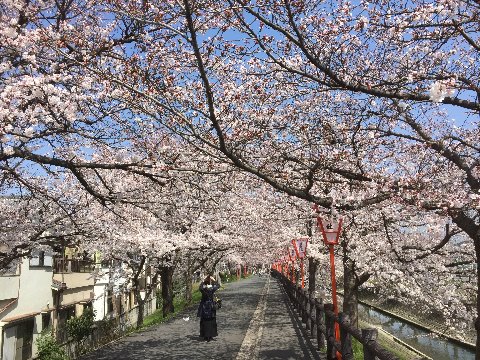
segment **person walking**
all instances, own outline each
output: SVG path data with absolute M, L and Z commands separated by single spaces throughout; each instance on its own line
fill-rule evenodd
M 214 300 L 214 292 L 220 288 L 219 284 L 213 277 L 209 275 L 204 280 L 200 285 L 199 289 L 202 295 L 201 301 L 199 305 L 197 313 L 197 317 L 200 317 L 200 336 L 204 338 L 205 340 L 210 341 L 215 337 L 218 336 L 216 318 L 216 312 Z

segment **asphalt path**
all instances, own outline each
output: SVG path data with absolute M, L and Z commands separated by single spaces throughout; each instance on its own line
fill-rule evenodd
M 217 311 L 218 336 L 209 342 L 199 337 L 199 320 L 196 316 L 197 306 L 191 307 L 168 322 L 151 327 L 141 332 L 132 334 L 93 352 L 81 359 L 86 360 L 129 359 L 135 360 L 162 359 L 182 360 L 209 359 L 227 360 L 286 359 L 322 359 L 316 352 L 310 340 L 305 336 L 298 318 L 290 305 L 281 285 L 274 278 L 254 276 L 228 284 L 216 293 L 222 300 L 222 308 Z

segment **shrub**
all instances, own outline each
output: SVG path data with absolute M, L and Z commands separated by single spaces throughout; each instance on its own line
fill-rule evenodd
M 38 351 L 37 360 L 68 360 L 67 356 L 64 349 L 57 343 L 55 339 L 49 331 L 49 328 L 37 338 L 36 343 Z
M 67 332 L 76 342 L 80 342 L 92 334 L 95 314 L 93 310 L 89 308 L 87 308 L 80 317 L 72 318 L 68 320 L 66 324 Z
M 225 282 L 227 282 L 228 276 L 228 274 L 223 272 L 220 272 L 219 275 L 222 283 Z
M 101 336 L 99 340 L 100 344 L 105 344 L 118 338 L 120 335 L 116 319 L 112 318 L 114 319 L 104 319 L 97 322 L 96 323 L 97 330 L 99 335 Z

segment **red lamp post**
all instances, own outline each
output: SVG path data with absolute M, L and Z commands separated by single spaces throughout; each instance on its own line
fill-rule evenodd
M 296 253 L 295 249 L 291 247 L 287 247 L 287 251 L 289 256 L 289 258 L 292 264 L 291 279 L 291 280 L 294 285 L 296 281 L 295 276 L 295 269 Z
M 301 262 L 300 269 L 301 267 L 301 282 L 302 290 L 304 287 L 304 258 L 306 253 L 306 249 L 308 244 L 308 238 L 300 238 L 296 239 L 293 239 L 292 241 L 297 257 L 300 258 Z
M 288 258 L 287 256 L 283 256 L 283 272 L 284 276 L 288 278 L 289 267 L 289 263 Z
M 320 229 L 322 233 L 323 237 L 324 243 L 329 246 L 330 258 L 331 273 L 332 295 L 332 300 L 335 314 L 338 316 L 337 294 L 336 289 L 335 267 L 334 254 L 334 245 L 338 245 L 341 231 L 342 223 L 343 219 L 333 219 L 325 220 L 318 216 L 317 219 L 317 225 Z M 335 323 L 335 336 L 338 341 L 340 338 L 339 323 Z M 339 352 L 337 352 L 337 359 L 341 359 L 341 356 Z
M 241 276 L 241 266 L 239 263 L 237 266 L 237 275 L 236 273 L 237 277 L 237 280 L 239 280 Z

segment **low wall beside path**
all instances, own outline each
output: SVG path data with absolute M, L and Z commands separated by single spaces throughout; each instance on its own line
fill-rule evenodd
M 308 292 L 295 284 L 278 271 L 272 269 L 272 276 L 276 277 L 281 282 L 294 306 L 298 311 L 305 325 L 311 336 L 317 339 L 318 350 L 326 348 L 326 352 L 327 360 L 333 360 L 337 359 L 337 352 L 341 355 L 343 360 L 353 360 L 352 337 L 359 341 L 363 345 L 364 353 L 364 360 L 399 360 L 396 356 L 381 347 L 376 340 L 378 336 L 378 330 L 375 328 L 358 329 L 352 326 L 347 315 L 339 312 L 337 316 L 334 312 L 333 304 L 323 304 L 321 299 L 317 299 L 309 296 Z
M 87 349 L 91 351 L 120 338 L 136 327 L 138 316 L 138 305 L 116 317 L 107 318 L 94 323 L 93 333 L 80 344 L 79 344 L 72 340 L 65 337 L 63 340 L 63 346 L 70 359 L 75 359 L 81 354 L 85 353 Z M 145 317 L 153 313 L 156 309 L 156 298 L 145 301 L 144 316 Z M 66 336 L 66 329 L 60 329 L 59 332 L 65 336 Z

